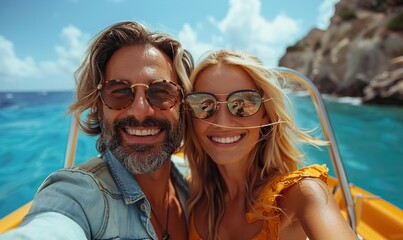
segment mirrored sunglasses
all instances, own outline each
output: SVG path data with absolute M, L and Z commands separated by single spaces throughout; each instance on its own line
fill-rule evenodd
M 211 93 L 205 92 L 193 92 L 186 95 L 184 99 L 187 105 L 190 110 L 193 117 L 201 119 L 206 119 L 212 117 L 217 111 L 219 107 L 219 103 L 226 103 L 227 107 L 229 111 L 233 116 L 242 117 L 246 117 L 251 116 L 255 114 L 259 111 L 263 98 L 260 92 L 256 90 L 240 90 L 228 94 L 225 102 L 218 101 L 217 95 Z
M 137 86 L 141 86 L 145 87 L 146 98 L 151 105 L 160 109 L 163 110 L 169 109 L 176 105 L 179 100 L 182 91 L 180 86 L 173 82 L 168 80 L 155 80 L 148 84 L 138 83 L 131 84 L 131 82 L 124 80 L 109 80 L 105 82 L 98 84 L 97 88 L 100 93 L 101 101 L 111 109 L 116 110 L 121 110 L 127 108 L 133 101 L 135 97 L 135 92 L 134 88 Z

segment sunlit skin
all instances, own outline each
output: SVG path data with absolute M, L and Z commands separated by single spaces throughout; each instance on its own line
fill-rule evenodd
M 114 53 L 108 62 L 104 76 L 106 80 L 117 79 L 127 80 L 133 83 L 141 83 L 148 84 L 156 79 L 164 79 L 178 82 L 171 60 L 159 50 L 151 46 L 147 47 L 134 45 L 121 48 Z M 165 227 L 165 219 L 167 212 L 167 198 L 169 204 L 169 211 L 168 228 L 171 239 L 187 239 L 186 229 L 184 232 L 187 225 L 183 210 L 175 193 L 175 189 L 170 179 L 170 161 L 166 161 L 159 170 L 147 174 L 135 175 L 136 179 L 146 196 L 153 196 L 148 198 L 153 209 L 161 223 Z M 172 124 L 177 125 L 179 118 L 179 104 L 168 110 L 161 110 L 151 105 L 147 100 L 144 86 L 139 86 L 135 88 L 135 98 L 132 104 L 128 107 L 122 110 L 112 110 L 103 104 L 104 120 L 111 124 L 118 119 L 122 119 L 132 116 L 136 117 L 141 123 L 146 117 L 154 117 L 169 120 Z M 133 127 L 121 129 L 122 145 L 129 144 L 142 143 L 153 144 L 157 148 L 161 147 L 167 133 L 158 128 Z M 154 217 L 152 216 L 151 221 L 160 239 L 162 239 L 162 230 L 159 226 Z M 141 130 L 151 130 L 152 135 L 144 135 Z M 169 196 L 167 197 L 167 189 L 169 189 Z
M 258 220 L 252 223 L 246 221 L 247 204 L 245 200 L 245 168 L 247 163 L 252 161 L 251 152 L 259 139 L 259 126 L 268 123 L 263 105 L 256 114 L 248 117 L 236 117 L 229 113 L 225 104 L 220 102 L 220 108 L 214 116 L 204 120 L 193 118 L 194 130 L 204 150 L 217 165 L 226 186 L 224 194 L 224 215 L 218 229 L 218 234 L 222 240 L 231 239 L 251 239 L 261 231 L 263 226 L 263 220 Z M 319 180 L 310 178 L 303 180 L 281 193 L 282 196 L 277 199 L 278 205 L 283 211 L 280 216 L 280 239 L 306 239 L 309 235 L 311 239 L 337 239 L 341 236 L 345 239 L 357 239 L 340 212 L 338 206 L 325 183 Z M 222 64 L 221 65 L 209 67 L 200 73 L 197 77 L 194 84 L 194 91 L 203 91 L 215 94 L 227 94 L 239 89 L 258 89 L 251 78 L 245 71 L 235 66 Z M 196 228 L 201 236 L 207 236 L 208 222 L 205 209 L 207 206 L 205 202 L 201 202 L 195 209 L 194 215 Z M 216 124 L 233 127 L 244 127 L 257 126 L 257 128 L 247 129 L 235 129 L 216 126 L 211 124 Z M 262 186 L 255 186 L 251 193 L 257 197 L 262 190 Z M 225 101 L 226 96 L 219 95 L 219 101 Z M 322 221 L 326 221 L 331 224 L 324 225 Z M 332 228 L 339 230 L 336 234 Z

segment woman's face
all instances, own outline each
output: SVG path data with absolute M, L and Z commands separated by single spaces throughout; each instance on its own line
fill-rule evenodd
M 238 164 L 245 165 L 250 159 L 250 154 L 252 150 L 256 145 L 259 139 L 260 126 L 267 123 L 267 119 L 264 115 L 264 108 L 262 105 L 258 112 L 252 116 L 244 117 L 235 116 L 230 113 L 225 102 L 228 94 L 239 90 L 252 89 L 257 90 L 257 87 L 251 77 L 242 69 L 236 66 L 221 64 L 222 65 L 209 67 L 201 72 L 194 81 L 194 91 L 198 92 L 200 91 L 215 94 L 220 102 L 218 111 L 212 117 L 205 119 L 201 119 L 193 118 L 193 123 L 196 135 L 205 151 L 213 160 L 218 165 L 225 165 Z M 247 127 L 255 127 L 253 128 L 245 128 Z

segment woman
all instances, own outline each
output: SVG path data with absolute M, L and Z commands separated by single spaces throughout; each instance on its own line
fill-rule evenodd
M 292 119 L 288 114 L 286 102 L 290 102 L 276 80 L 279 76 L 266 68 L 259 59 L 245 53 L 222 50 L 211 53 L 202 61 L 190 76 L 194 91 L 184 97 L 188 109 L 187 122 L 189 126 L 185 141 L 185 155 L 189 162 L 191 173 L 188 209 L 190 216 L 190 239 L 307 239 L 357 239 L 354 233 L 341 214 L 339 208 L 325 182 L 327 178 L 327 170 L 325 166 L 314 165 L 297 170 L 298 165 L 302 163 L 302 155 L 294 143 L 307 143 L 316 146 L 326 144 L 297 129 Z M 214 111 L 205 112 L 202 102 L 211 102 Z

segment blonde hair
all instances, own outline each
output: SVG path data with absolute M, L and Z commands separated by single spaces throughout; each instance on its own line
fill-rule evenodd
M 311 137 L 308 133 L 298 130 L 287 109 L 287 102 L 292 110 L 290 101 L 281 88 L 279 83 L 280 75 L 270 70 L 256 57 L 246 53 L 226 50 L 219 50 L 208 55 L 202 60 L 191 74 L 190 80 L 193 85 L 201 72 L 210 67 L 222 64 L 236 66 L 247 72 L 254 81 L 259 90 L 263 95 L 263 99 L 271 99 L 263 103 L 264 111 L 270 122 L 271 126 L 262 126 L 259 140 L 251 155 L 253 157 L 245 171 L 245 185 L 246 201 L 251 209 L 255 201 L 252 194 L 254 187 L 262 185 L 277 176 L 297 169 L 303 158 L 303 154 L 298 149 L 295 142 L 308 143 L 316 146 L 325 144 L 321 140 Z M 208 217 L 208 234 L 207 239 L 217 239 L 218 227 L 224 214 L 224 199 L 225 185 L 216 165 L 202 148 L 197 135 L 195 133 L 191 115 L 187 112 L 185 122 L 188 127 L 185 136 L 184 152 L 189 164 L 191 172 L 190 183 L 190 196 L 188 200 L 188 213 L 192 213 L 197 205 L 203 201 L 207 204 L 206 210 Z
M 96 135 L 101 133 L 100 122 L 102 119 L 102 104 L 97 89 L 97 85 L 104 81 L 104 74 L 107 63 L 115 51 L 123 47 L 133 45 L 152 46 L 158 49 L 168 56 L 173 62 L 174 67 L 178 77 L 178 82 L 186 94 L 190 89 L 189 76 L 194 66 L 193 58 L 189 52 L 183 48 L 180 42 L 167 34 L 156 32 L 151 32 L 147 27 L 140 23 L 132 21 L 125 21 L 114 24 L 100 32 L 93 40 L 88 49 L 80 66 L 75 73 L 76 85 L 76 101 L 69 106 L 69 111 L 79 118 L 84 111 L 89 110 L 86 118 L 79 123 L 82 131 L 90 135 Z M 103 152 L 106 148 L 98 139 L 97 146 L 98 151 Z

